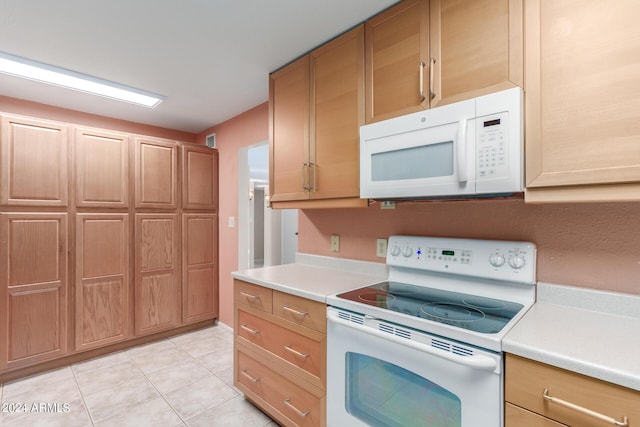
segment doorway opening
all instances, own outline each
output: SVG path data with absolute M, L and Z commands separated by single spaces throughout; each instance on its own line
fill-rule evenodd
M 271 209 L 268 205 L 269 161 L 268 142 L 264 141 L 247 147 L 240 148 L 238 158 L 238 269 L 244 269 L 283 264 L 295 262 L 295 254 L 297 250 L 297 237 L 298 211 L 294 209 L 280 210 Z

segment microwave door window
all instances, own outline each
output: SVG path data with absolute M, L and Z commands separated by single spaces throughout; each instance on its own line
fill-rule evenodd
M 454 175 L 454 141 L 445 141 L 438 143 L 375 153 L 371 157 L 371 174 L 372 181 L 377 182 L 432 178 L 450 176 Z

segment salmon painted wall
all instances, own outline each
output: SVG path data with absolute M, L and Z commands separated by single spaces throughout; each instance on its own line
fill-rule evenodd
M 129 133 L 139 134 L 188 142 L 196 142 L 196 134 L 154 126 L 122 120 L 105 117 L 73 110 L 65 109 L 43 104 L 2 96 L 0 96 L 0 112 L 32 117 L 62 122 Z
M 381 210 L 377 203 L 367 208 L 356 209 L 304 210 L 299 217 L 299 252 L 381 262 L 385 259 L 375 257 L 376 238 L 385 238 L 394 234 L 532 241 L 538 248 L 537 277 L 539 281 L 629 293 L 640 294 L 640 203 L 562 204 L 534 205 L 525 204 L 521 199 L 399 203 L 395 210 Z M 340 234 L 340 252 L 329 252 L 331 234 Z
M 238 227 L 232 228 L 228 227 L 228 217 L 233 216 L 237 222 L 238 214 L 238 150 L 242 147 L 249 146 L 268 139 L 268 103 L 264 103 L 229 120 L 202 132 L 197 135 L 197 142 L 204 144 L 207 135 L 216 132 L 216 142 L 219 153 L 219 298 L 219 320 L 228 326 L 233 326 L 233 282 L 230 274 L 238 269 Z

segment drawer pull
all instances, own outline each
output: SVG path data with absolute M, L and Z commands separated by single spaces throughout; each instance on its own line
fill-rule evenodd
M 240 291 L 240 294 L 246 298 L 247 300 L 254 301 L 257 299 L 259 299 L 259 296 L 254 295 Z
M 308 312 L 301 312 L 287 306 L 283 306 L 283 310 L 284 309 L 295 315 L 302 317 L 304 317 L 308 315 Z
M 260 381 L 260 379 L 259 378 L 255 378 L 248 374 L 246 369 L 242 369 L 241 372 L 241 374 L 253 383 Z
M 300 416 L 302 417 L 306 417 L 309 413 L 309 411 L 301 411 L 295 407 L 295 406 L 290 403 L 291 398 L 288 398 L 284 400 L 285 405 L 286 405 L 293 410 Z
M 246 331 L 253 335 L 260 333 L 260 331 L 259 330 L 255 330 L 250 328 L 245 324 L 244 324 L 240 326 L 242 327 L 241 328 Z
M 551 402 L 590 416 L 602 421 L 616 426 L 623 427 L 628 427 L 628 418 L 624 415 L 622 422 L 610 417 L 591 410 L 566 401 L 549 395 L 548 389 L 545 389 L 542 396 L 544 400 Z
M 284 348 L 288 351 L 292 353 L 301 358 L 305 359 L 309 357 L 311 355 L 307 353 L 308 354 L 301 353 L 291 348 L 291 345 L 285 345 Z

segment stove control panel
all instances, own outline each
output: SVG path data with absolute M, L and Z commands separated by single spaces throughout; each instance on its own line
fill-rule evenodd
M 525 242 L 425 237 L 415 236 L 390 236 L 387 255 L 387 265 L 394 266 L 472 276 L 484 278 L 527 283 L 535 283 L 536 259 L 536 247 L 533 243 Z

